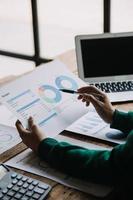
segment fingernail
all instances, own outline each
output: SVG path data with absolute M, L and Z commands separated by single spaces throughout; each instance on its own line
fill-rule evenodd
M 16 120 L 18 121 L 16 122 L 21 124 L 20 120 Z

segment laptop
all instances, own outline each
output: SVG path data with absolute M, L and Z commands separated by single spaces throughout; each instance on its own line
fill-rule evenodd
M 92 35 L 79 35 L 75 36 L 75 40 L 76 54 L 78 73 L 79 77 L 87 83 L 95 86 L 105 92 L 106 92 L 111 102 L 118 102 L 133 101 L 133 32 L 129 32 L 127 33 L 108 33 Z

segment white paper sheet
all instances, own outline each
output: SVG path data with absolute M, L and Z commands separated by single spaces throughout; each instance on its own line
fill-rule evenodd
M 21 139 L 16 129 L 12 127 L 6 126 L 0 124 L 0 154 L 16 145 L 21 142 Z
M 17 119 L 15 115 L 13 115 L 13 114 L 5 105 L 1 104 L 0 105 L 0 124 L 2 124 L 8 126 L 15 127 L 15 123 Z
M 90 109 L 89 109 L 88 113 L 83 116 L 77 120 L 66 129 L 67 130 L 71 132 L 73 132 L 79 134 L 88 136 L 92 136 L 92 137 L 101 139 L 107 141 L 112 142 L 117 144 L 121 144 L 125 142 L 126 140 L 126 138 L 123 138 L 123 134 L 121 131 L 114 129 L 110 128 L 110 125 L 104 122 L 99 116 L 94 109 L 94 108 Z
M 49 166 L 46 162 L 42 161 L 37 157 L 36 157 L 30 149 L 27 149 L 27 150 L 23 152 L 15 157 L 6 162 L 7 165 L 10 166 L 30 172 L 41 176 L 46 177 L 62 184 L 79 190 L 96 196 L 103 197 L 107 195 L 112 189 L 111 187 L 108 187 L 104 185 L 95 184 L 88 181 L 83 181 L 79 179 L 69 176 L 67 174 L 59 172 L 59 171 Z M 57 137 L 59 141 L 64 141 L 78 145 L 94 149 L 105 149 L 105 148 L 92 144 L 87 143 L 76 140 L 62 136 L 59 136 Z
M 27 124 L 27 120 L 29 116 L 33 116 L 36 122 L 45 132 L 49 136 L 53 137 L 62 131 L 76 120 L 85 114 L 88 110 L 83 103 L 77 100 L 77 95 L 67 94 L 59 91 L 60 88 L 64 88 L 76 90 L 80 87 L 85 85 L 85 83 L 67 69 L 65 65 L 61 61 L 56 60 L 41 66 L 29 74 L 10 83 L 0 88 L 0 96 L 1 100 L 16 116 L 18 118 L 26 125 Z
M 94 135 L 99 131 L 108 125 L 98 116 L 98 115 L 94 109 L 89 109 L 89 112 L 76 121 L 65 130 L 67 130 L 78 133 L 85 135 Z

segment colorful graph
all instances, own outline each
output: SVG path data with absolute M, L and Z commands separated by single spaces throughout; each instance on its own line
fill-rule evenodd
M 45 102 L 53 104 L 56 103 L 60 102 L 62 98 L 62 93 L 58 90 L 61 89 L 67 89 L 76 90 L 78 89 L 78 85 L 75 80 L 67 76 L 63 75 L 59 76 L 55 79 L 55 86 L 45 84 L 41 86 L 38 88 L 38 92 L 41 97 Z
M 61 88 L 62 89 L 66 89 L 77 90 L 78 89 L 78 85 L 76 81 L 73 79 L 67 76 L 63 75 L 62 75 L 58 77 L 57 77 L 55 81 L 56 85 L 59 89 Z
M 43 100 L 44 100 L 48 103 L 58 103 L 61 99 L 61 94 L 59 90 L 54 87 L 50 85 L 44 85 L 40 87 L 39 88 L 39 92 L 38 90 L 39 94 Z M 48 94 L 49 92 L 49 96 Z

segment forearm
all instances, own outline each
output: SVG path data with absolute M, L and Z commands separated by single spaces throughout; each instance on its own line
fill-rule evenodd
M 131 131 L 127 140 L 125 144 L 114 147 L 112 151 L 89 150 L 81 147 L 69 144 L 65 142 L 59 142 L 54 139 L 48 138 L 42 141 L 39 146 L 38 153 L 41 158 L 46 161 L 53 166 L 58 168 L 63 171 L 69 173 L 69 174 L 77 177 L 84 178 L 100 183 L 112 184 L 114 181 L 118 181 L 122 177 L 124 173 L 126 174 L 128 170 L 128 163 L 132 163 L 132 157 L 133 135 L 133 131 Z M 133 113 L 122 113 L 119 111 L 115 111 L 114 121 L 111 127 L 119 129 L 126 132 L 132 130 L 132 125 Z
M 73 176 L 75 176 L 83 179 L 87 179 L 95 182 L 100 183 L 112 184 L 113 180 L 113 172 L 110 163 L 109 159 L 110 155 L 110 151 L 102 151 L 90 150 L 77 146 L 68 144 L 68 143 L 63 142 L 59 142 L 53 139 L 49 138 L 43 140 L 40 145 L 39 148 L 39 155 L 42 159 L 46 161 L 54 167 L 55 167 Z

